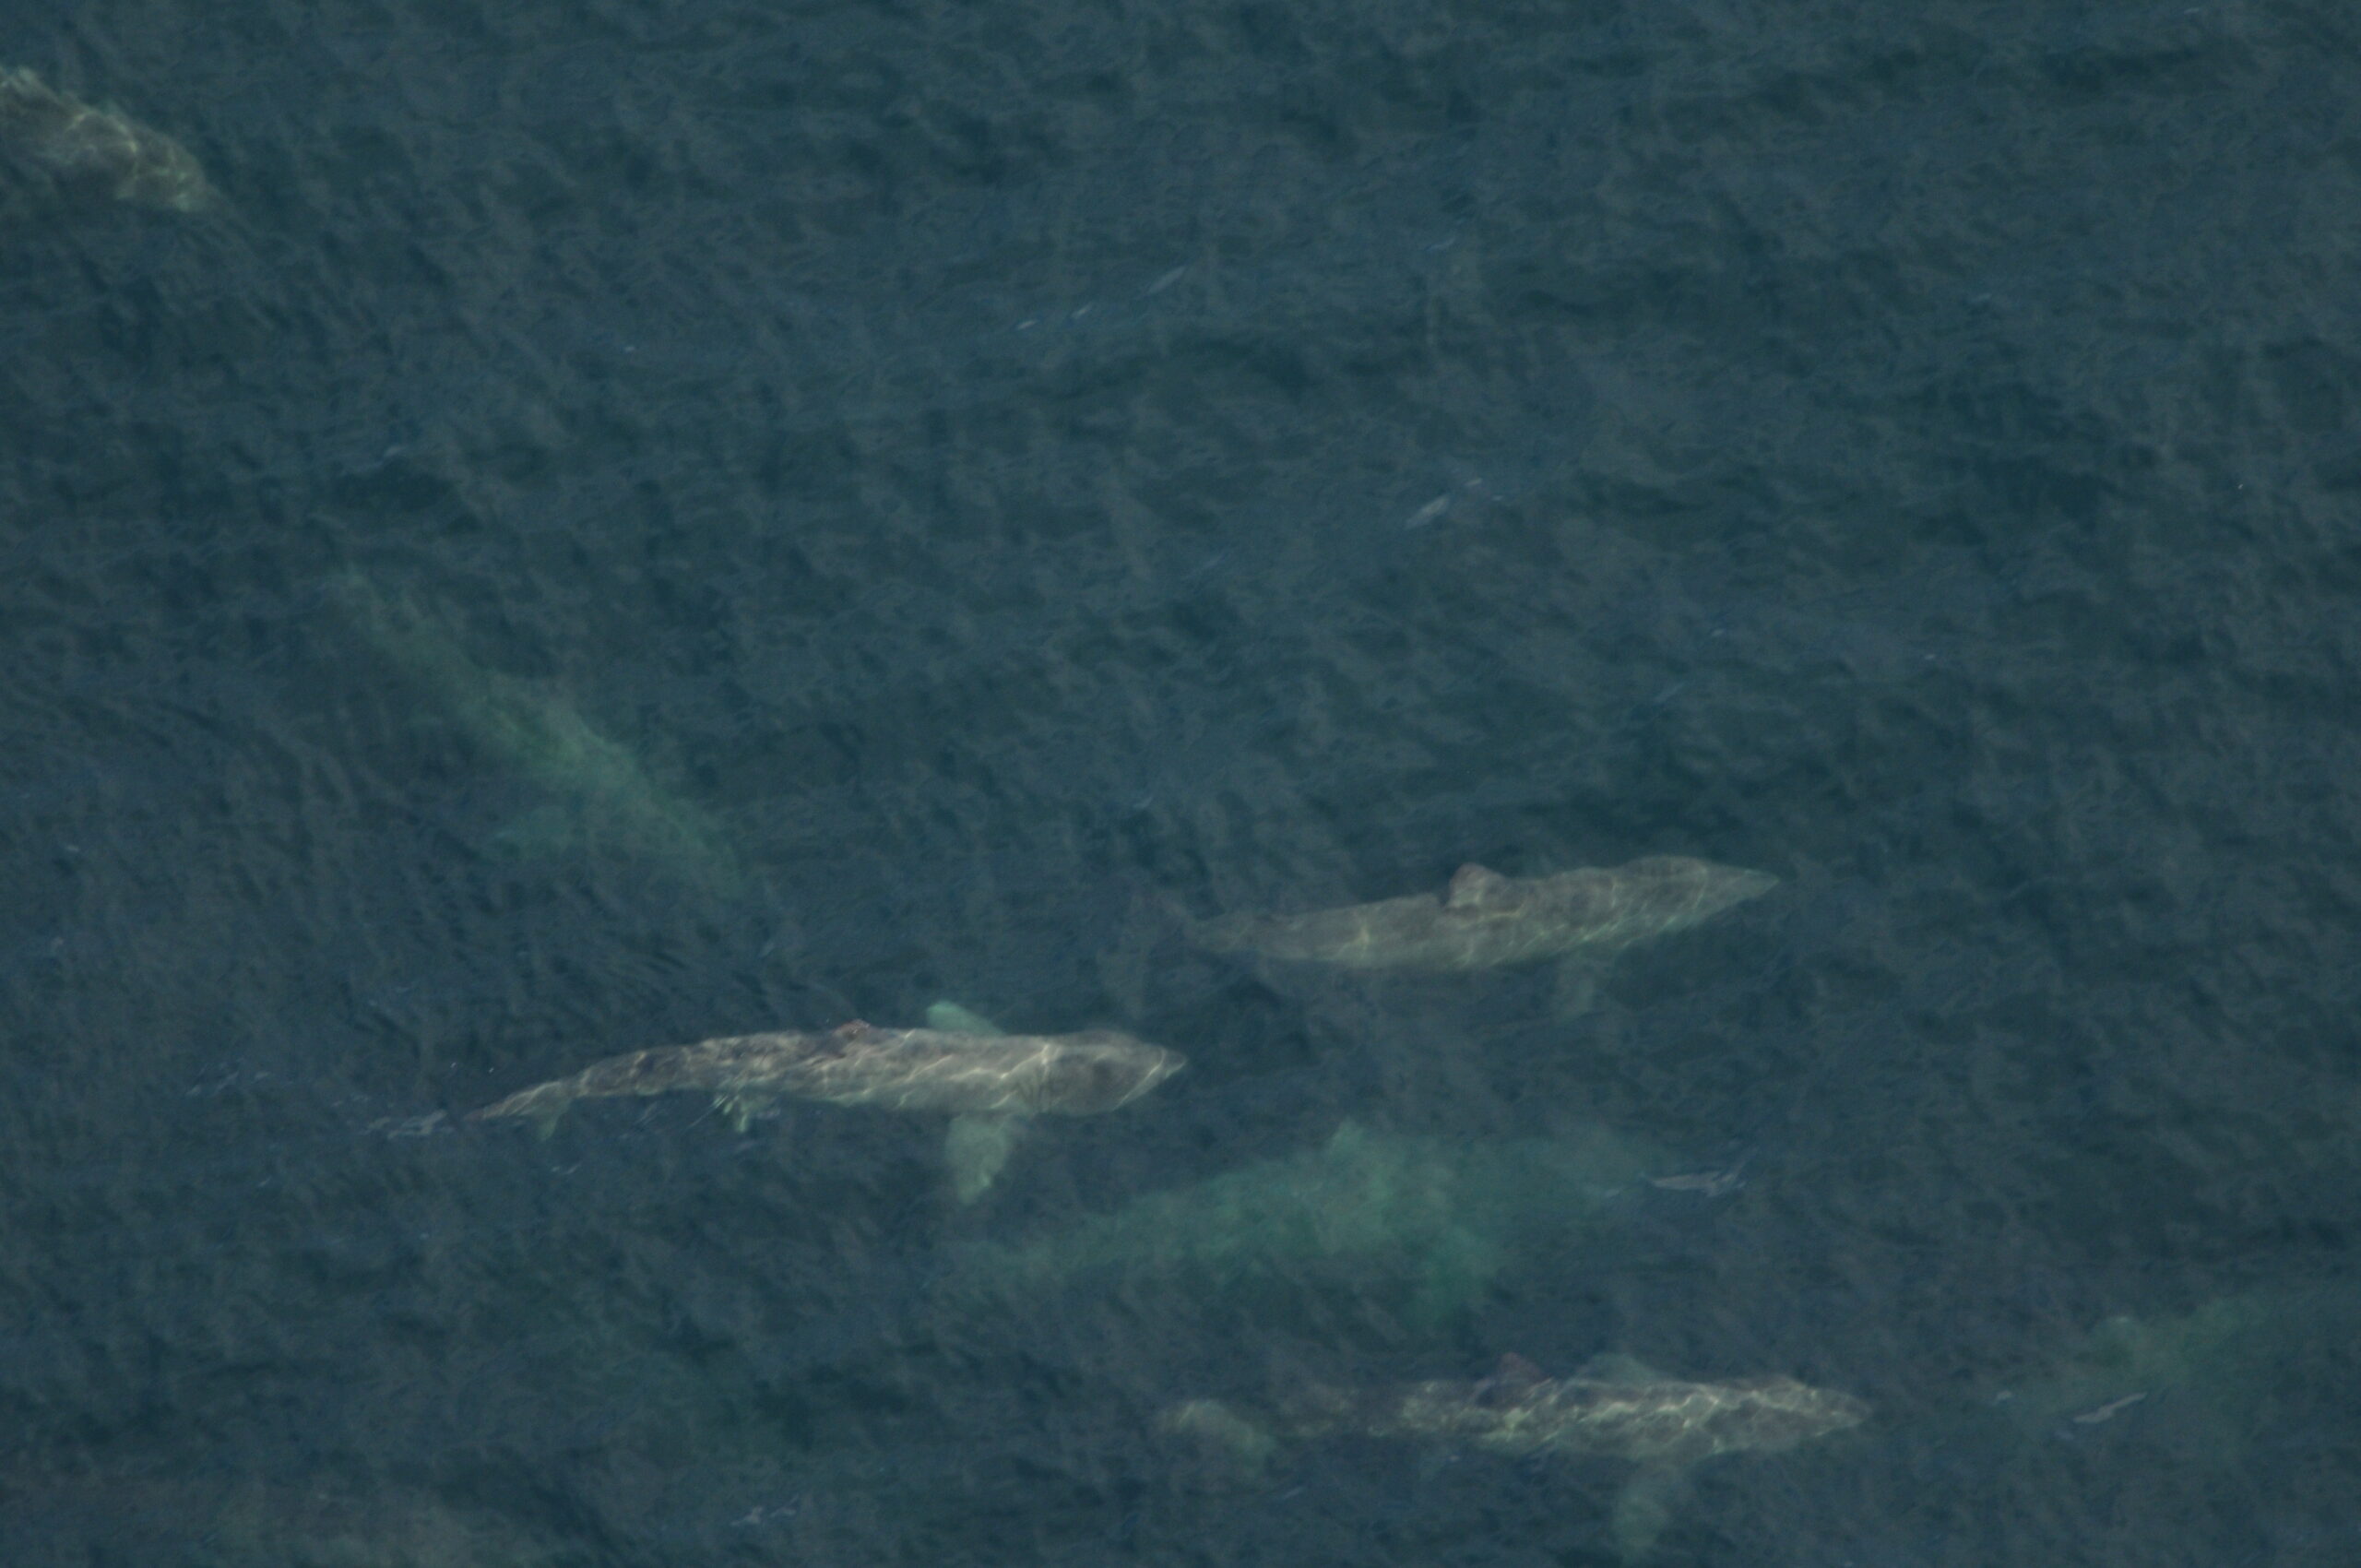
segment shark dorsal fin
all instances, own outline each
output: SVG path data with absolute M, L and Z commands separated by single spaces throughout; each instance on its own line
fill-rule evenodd
M 1643 1384 L 1668 1381 L 1657 1370 L 1627 1354 L 1608 1352 L 1592 1358 L 1579 1369 L 1578 1376 L 1592 1382 L 1628 1384 Z
M 1545 1374 L 1536 1363 L 1513 1351 L 1501 1356 L 1488 1382 L 1501 1389 L 1523 1389 L 1546 1381 Z
M 933 1030 L 988 1038 L 1003 1037 L 1006 1032 L 977 1012 L 956 1002 L 943 1000 L 931 1004 L 925 1011 L 925 1026 Z
M 1459 868 L 1451 880 L 1445 902 L 1447 908 L 1459 909 L 1478 908 L 1498 901 L 1511 885 L 1510 879 L 1483 866 L 1470 862 Z

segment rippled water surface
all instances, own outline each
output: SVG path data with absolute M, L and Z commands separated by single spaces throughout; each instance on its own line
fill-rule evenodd
M 2337 1565 L 2361 1560 L 2361 25 L 2335 6 L 1038 5 L 563 4 L 208 7 L 106 0 L 0 29 L 0 57 L 184 143 L 223 197 L 213 213 L 143 210 L 0 162 L 0 1556 L 10 1565 L 1546 1565 L 1617 1564 L 1621 1460 L 1500 1455 L 1346 1433 L 1241 1467 L 1164 1420 L 1183 1401 L 1483 1375 L 1507 1352 L 1563 1376 L 1608 1353 L 1702 1381 L 1785 1373 L 1869 1402 L 1865 1426 L 1698 1467 L 1647 1560 L 1671 1568 Z M 1188 1054 L 1188 1070 L 1111 1115 L 1042 1120 L 972 1207 L 949 1196 L 941 1118 L 789 1101 L 742 1132 L 689 1096 L 586 1103 L 546 1142 L 466 1111 L 619 1051 L 761 1029 L 913 1024 L 942 999 L 1028 1033 L 1113 1026 Z M 1656 853 L 1774 873 L 1776 890 L 1574 983 L 1543 967 L 1437 978 L 1320 974 L 1192 948 L 1192 921 L 1438 892 L 1465 861 L 1526 877 Z

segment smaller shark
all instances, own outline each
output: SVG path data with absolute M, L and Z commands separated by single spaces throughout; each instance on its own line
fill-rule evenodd
M 956 1004 L 938 1003 L 928 1010 L 929 1028 L 886 1030 L 858 1020 L 823 1033 L 777 1032 L 718 1038 L 685 1046 L 644 1050 L 602 1061 L 573 1076 L 538 1085 L 473 1112 L 470 1119 L 528 1117 L 547 1136 L 569 1105 L 582 1098 L 655 1095 L 678 1090 L 707 1092 L 740 1131 L 780 1097 L 905 1111 L 953 1113 L 946 1148 L 959 1201 L 970 1204 L 987 1190 L 1008 1157 L 1021 1119 L 1035 1113 L 1082 1115 L 1109 1111 L 1142 1096 L 1185 1065 L 1185 1057 L 1119 1031 L 1094 1030 L 1064 1035 L 1007 1035 Z
M 195 158 L 177 142 L 113 111 L 95 108 L 51 87 L 28 68 L 0 68 L 0 153 L 32 173 L 65 189 L 80 188 L 125 201 L 185 212 L 200 212 L 216 207 L 219 200 Z
M 1289 1398 L 1268 1422 L 1258 1422 L 1215 1401 L 1193 1401 L 1167 1414 L 1167 1429 L 1197 1434 L 1256 1467 L 1275 1453 L 1280 1437 L 1310 1439 L 1340 1433 L 1459 1443 L 1512 1455 L 1548 1454 L 1602 1456 L 1636 1462 L 1641 1468 L 1617 1499 L 1612 1527 L 1618 1549 L 1628 1562 L 1645 1556 L 1660 1535 L 1689 1466 L 1725 1453 L 1776 1452 L 1861 1424 L 1871 1413 L 1863 1400 L 1780 1376 L 1707 1384 L 1670 1379 L 1624 1358 L 1600 1358 L 1573 1378 L 1549 1379 L 1525 1359 L 1511 1354 L 1491 1376 L 1478 1381 L 1431 1381 L 1365 1391 L 1311 1385 Z
M 1613 869 L 1590 868 L 1531 879 L 1512 878 L 1472 863 L 1459 868 L 1442 900 L 1423 894 L 1297 915 L 1252 914 L 1203 922 L 1192 933 L 1198 944 L 1216 952 L 1247 952 L 1279 962 L 1328 965 L 1356 970 L 1448 974 L 1556 959 L 1576 966 L 1567 974 L 1573 1012 L 1586 1003 L 1592 970 L 1628 946 L 1692 926 L 1776 886 L 1777 877 L 1686 857 L 1647 857 Z

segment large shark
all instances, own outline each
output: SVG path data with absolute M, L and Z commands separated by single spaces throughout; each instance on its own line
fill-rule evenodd
M 1447 974 L 1555 959 L 1563 963 L 1570 1011 L 1584 1005 L 1597 966 L 1633 944 L 1688 928 L 1776 886 L 1775 876 L 1685 857 L 1658 856 L 1610 869 L 1591 868 L 1531 879 L 1512 878 L 1473 863 L 1459 868 L 1442 898 L 1418 895 L 1294 915 L 1252 914 L 1215 920 L 1193 927 L 1193 940 L 1213 951 L 1249 953 L 1277 962 L 1326 965 L 1355 970 Z
M 1167 1426 L 1216 1442 L 1240 1459 L 1259 1466 L 1281 1441 L 1348 1433 L 1465 1444 L 1513 1455 L 1552 1454 L 1603 1456 L 1635 1462 L 1641 1468 L 1619 1496 L 1613 1518 L 1614 1539 L 1627 1562 L 1644 1556 L 1660 1534 L 1687 1467 L 1726 1452 L 1779 1452 L 1864 1422 L 1870 1409 L 1857 1397 L 1775 1375 L 1715 1384 L 1670 1379 L 1623 1358 L 1600 1358 L 1573 1378 L 1550 1379 L 1520 1357 L 1509 1356 L 1490 1377 L 1474 1382 L 1443 1380 L 1359 1391 L 1312 1385 L 1298 1391 L 1265 1418 L 1242 1415 L 1216 1401 L 1193 1401 L 1169 1413 Z
M 1613 869 L 1585 869 L 1537 878 L 1517 880 L 1470 863 L 1453 874 L 1443 899 L 1419 895 L 1296 915 L 1248 915 L 1208 921 L 1194 929 L 1197 942 L 1217 952 L 1245 951 L 1279 961 L 1326 964 L 1355 969 L 1451 974 L 1577 955 L 1606 957 L 1641 942 L 1684 929 L 1777 885 L 1774 876 L 1684 857 L 1647 857 Z
M 953 1301 L 1002 1303 L 1029 1313 L 1047 1297 L 1072 1289 L 1185 1301 L 1197 1312 L 1226 1307 L 1255 1319 L 1313 1293 L 1345 1297 L 1424 1324 L 1445 1322 L 1484 1299 L 1496 1277 L 1518 1256 L 1574 1245 L 1655 1162 L 1649 1151 L 1605 1127 L 1583 1128 L 1562 1137 L 1461 1141 L 1373 1131 L 1347 1123 L 1323 1146 L 1252 1162 L 1188 1185 L 1150 1193 L 1111 1211 L 1021 1242 L 974 1242 L 956 1253 L 939 1287 Z
M 28 68 L 0 68 L 0 154 L 38 177 L 64 189 L 87 190 L 119 200 L 184 212 L 198 212 L 216 207 L 219 199 L 194 157 L 175 141 L 113 111 L 94 108 L 52 88 Z
M 988 1188 L 1007 1158 L 1020 1119 L 1038 1113 L 1081 1115 L 1111 1111 L 1146 1093 L 1186 1064 L 1182 1055 L 1109 1029 L 1062 1035 L 1005 1035 L 955 1004 L 937 1004 L 922 1028 L 885 1029 L 858 1020 L 822 1033 L 778 1032 L 718 1038 L 685 1046 L 643 1050 L 600 1062 L 573 1076 L 535 1086 L 473 1112 L 472 1119 L 526 1117 L 548 1134 L 573 1101 L 587 1098 L 654 1095 L 682 1090 L 709 1093 L 740 1131 L 780 1097 L 953 1115 L 946 1149 L 959 1201 L 971 1203 Z
M 437 616 L 401 595 L 389 594 L 354 575 L 332 584 L 333 594 L 370 646 L 439 706 L 475 746 L 543 791 L 545 802 L 497 836 L 512 848 L 532 852 L 564 849 L 587 841 L 608 843 L 709 892 L 726 896 L 741 891 L 744 878 L 722 826 L 700 807 L 663 786 L 633 751 L 595 727 L 567 696 L 547 684 L 486 667 L 475 660 Z

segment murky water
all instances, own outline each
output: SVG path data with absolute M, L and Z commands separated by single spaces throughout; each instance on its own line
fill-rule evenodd
M 1565 1377 L 1608 1353 L 1709 1383 L 1782 1373 L 1869 1402 L 1866 1425 L 1697 1467 L 1647 1557 L 1665 1565 L 2345 1564 L 2361 1547 L 2355 1288 L 2361 741 L 2355 736 L 2358 32 L 2321 6 L 1731 12 L 1615 7 L 689 7 L 594 5 L 240 12 L 106 4 L 9 34 L 5 62 L 185 146 L 222 206 L 160 211 L 0 166 L 0 498 L 11 676 L 0 700 L 0 1553 L 10 1564 L 1611 1564 L 1631 1464 L 1342 1434 L 1242 1467 L 1164 1421 L 1181 1402 L 1483 1377 L 1508 1352 Z M 1135 1104 L 1029 1127 L 981 1202 L 952 1200 L 942 1118 L 787 1100 L 743 1133 L 692 1097 L 585 1102 L 546 1141 L 465 1112 L 617 1052 L 759 1029 L 915 1025 L 942 999 L 1025 1033 L 1118 1027 L 1191 1060 Z M 1199 951 L 1192 921 L 1440 892 L 1463 862 L 1529 877 L 1661 853 L 1770 872 L 1777 889 L 1569 984 L 1547 965 L 1456 976 L 1353 975 Z

